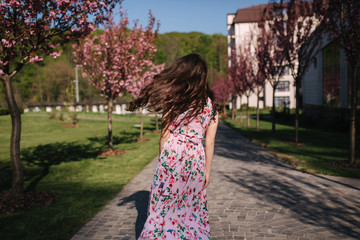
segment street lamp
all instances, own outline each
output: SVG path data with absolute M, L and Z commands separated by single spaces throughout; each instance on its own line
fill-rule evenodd
M 79 88 L 78 73 L 78 69 L 76 64 L 75 66 L 75 71 L 76 79 L 74 80 L 75 84 L 76 96 L 76 103 L 79 103 Z

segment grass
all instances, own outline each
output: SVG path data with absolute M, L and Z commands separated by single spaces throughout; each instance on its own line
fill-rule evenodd
M 65 122 L 32 113 L 22 115 L 22 127 L 21 156 L 24 167 L 25 183 L 25 188 L 51 192 L 57 196 L 57 200 L 49 206 L 16 213 L 5 216 L 0 216 L 0 239 L 69 239 L 105 205 L 136 175 L 158 154 L 158 144 L 159 134 L 152 134 L 151 131 L 155 130 L 154 122 L 149 118 L 145 118 L 144 126 L 145 136 L 151 141 L 143 142 L 136 142 L 132 139 L 139 137 L 139 128 L 133 126 L 139 123 L 139 117 L 115 117 L 120 121 L 113 121 L 114 149 L 126 150 L 126 154 L 118 156 L 101 157 L 97 155 L 106 149 L 107 127 L 106 114 L 103 120 L 80 119 L 79 128 L 64 128 Z M 0 182 L 1 192 L 9 190 L 11 183 L 11 172 L 9 154 L 9 148 L 11 124 L 10 116 L 0 116 Z
M 299 140 L 304 145 L 295 145 L 290 143 L 294 141 L 295 132 L 292 120 L 288 121 L 280 120 L 281 124 L 276 124 L 276 134 L 271 134 L 271 120 L 260 120 L 260 131 L 256 131 L 256 119 L 251 119 L 251 128 L 245 127 L 246 119 L 243 119 L 243 125 L 240 124 L 240 120 L 233 120 L 227 119 L 223 121 L 229 126 L 236 130 L 252 141 L 261 145 L 268 149 L 280 157 L 289 162 L 297 168 L 304 171 L 329 175 L 360 178 L 360 168 L 350 168 L 338 166 L 339 162 L 348 160 L 349 137 L 347 132 L 321 128 L 313 128 L 308 126 L 300 127 L 299 134 Z M 357 161 L 360 161 L 360 147 L 357 147 Z M 357 137 L 357 144 L 360 144 L 360 137 Z

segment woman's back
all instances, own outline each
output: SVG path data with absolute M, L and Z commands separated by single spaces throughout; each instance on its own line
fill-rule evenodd
M 183 119 L 186 118 L 187 111 L 181 114 L 176 118 L 171 126 L 170 131 L 171 133 L 176 134 L 181 134 L 186 136 L 190 138 L 195 138 L 195 137 L 201 140 L 202 139 L 209 124 L 211 120 L 215 115 L 215 112 L 213 108 L 212 103 L 210 98 L 209 97 L 202 113 L 191 119 Z

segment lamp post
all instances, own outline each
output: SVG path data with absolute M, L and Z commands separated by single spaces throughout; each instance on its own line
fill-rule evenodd
M 75 73 L 76 79 L 74 80 L 75 84 L 76 96 L 76 103 L 79 103 L 79 88 L 78 73 L 78 69 L 76 65 L 75 66 Z

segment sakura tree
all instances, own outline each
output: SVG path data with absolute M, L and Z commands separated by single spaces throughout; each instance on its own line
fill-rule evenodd
M 214 93 L 216 101 L 223 105 L 223 111 L 225 114 L 226 107 L 226 103 L 229 99 L 230 98 L 231 88 L 230 90 L 231 85 L 227 76 L 223 76 L 215 80 L 214 85 L 213 83 L 212 89 Z
M 240 75 L 243 83 L 244 89 L 244 95 L 246 96 L 247 102 L 247 127 L 250 127 L 250 116 L 249 101 L 250 95 L 254 92 L 256 85 L 256 77 L 256 71 L 255 67 L 253 60 L 252 44 L 253 36 L 251 35 L 248 41 L 240 52 Z
M 108 19 L 108 15 L 120 0 L 111 1 L 109 0 L 98 1 L 92 0 L 50 0 L 46 1 L 34 0 L 1 0 L 0 5 L 0 78 L 5 90 L 5 95 L 12 121 L 12 129 L 11 136 L 10 151 L 13 173 L 12 191 L 15 195 L 23 195 L 23 172 L 20 157 L 21 121 L 20 111 L 15 100 L 12 85 L 12 79 L 28 62 L 32 63 L 42 61 L 44 55 L 50 55 L 57 57 L 60 53 L 55 48 L 69 41 L 82 38 L 91 32 L 97 25 L 102 23 Z
M 107 99 L 108 110 L 108 147 L 110 152 L 113 152 L 112 117 L 113 103 L 116 98 L 121 97 L 125 91 L 137 81 L 138 76 L 140 76 L 146 68 L 152 64 L 151 60 L 156 51 L 155 43 L 157 30 L 154 30 L 155 20 L 150 11 L 148 26 L 144 27 L 135 22 L 133 29 L 128 29 L 129 21 L 127 16 L 122 9 L 120 12 L 120 22 L 116 24 L 112 22 L 106 25 L 103 34 L 94 36 L 90 36 L 78 45 L 73 45 L 75 62 L 83 67 L 83 76 L 88 78 L 90 85 L 94 86 L 99 92 L 99 94 Z
M 241 46 L 239 46 L 237 50 L 235 48 L 232 52 L 231 59 L 231 66 L 229 70 L 230 79 L 234 88 L 234 92 L 239 95 L 244 95 L 247 100 L 247 127 L 251 126 L 250 125 L 250 120 L 249 101 L 250 95 L 254 92 L 255 82 L 254 67 L 252 45 L 252 39 L 250 35 L 250 38 Z M 242 105 L 240 108 L 240 121 L 242 124 Z
M 349 88 L 350 100 L 350 117 L 349 162 L 354 164 L 356 160 L 355 149 L 356 151 L 356 129 L 357 117 L 356 113 L 358 97 L 358 92 L 359 86 L 357 86 L 357 82 L 360 77 L 359 73 L 360 63 L 360 1 L 356 0 L 329 0 L 325 5 L 323 1 L 315 0 L 314 2 L 317 10 L 323 17 L 323 24 L 325 28 L 324 30 L 334 39 L 338 42 L 340 46 L 345 52 L 347 60 L 350 66 Z
M 275 94 L 276 88 L 280 81 L 280 79 L 284 72 L 285 66 L 285 55 L 283 50 L 277 46 L 276 38 L 273 32 L 268 26 L 266 19 L 261 19 L 258 24 L 260 33 L 257 38 L 258 45 L 257 58 L 258 62 L 258 66 L 261 72 L 262 77 L 266 79 L 270 84 L 272 88 L 272 95 L 273 99 L 272 104 L 272 133 L 274 133 L 276 128 L 275 109 Z
M 141 74 L 141 75 L 137 77 L 135 81 L 131 81 L 133 82 L 127 87 L 127 91 L 131 93 L 131 94 L 134 99 L 138 97 L 139 96 L 142 89 L 153 81 L 154 76 L 160 73 L 164 70 L 164 64 L 156 65 L 151 62 L 144 70 Z M 144 109 L 140 109 L 140 117 L 141 121 L 140 128 L 140 142 L 143 138 L 143 117 L 142 110 Z M 158 127 L 157 116 L 156 114 L 156 131 L 158 131 Z
M 231 84 L 231 93 L 230 91 L 232 102 L 232 120 L 236 119 L 235 118 L 236 112 L 236 100 L 237 96 L 242 96 L 244 93 L 244 87 L 241 74 L 242 74 L 241 64 L 238 53 L 234 47 L 231 51 L 231 56 L 230 58 L 231 64 L 228 71 L 229 75 L 229 79 Z M 240 108 L 240 121 L 242 121 L 242 113 Z
M 319 26 L 321 16 L 314 11 L 313 2 L 305 0 L 273 0 L 268 10 L 269 11 L 268 15 L 273 17 L 269 22 L 269 26 L 276 38 L 276 46 L 284 52 L 286 63 L 295 81 L 296 89 L 296 103 L 295 126 L 295 142 L 299 142 L 299 117 L 300 95 L 301 81 L 309 66 L 318 53 L 320 46 L 321 36 L 318 31 L 313 31 Z
M 254 91 L 257 97 L 256 118 L 256 128 L 258 132 L 260 128 L 260 110 L 259 105 L 260 99 L 260 95 L 263 91 L 265 87 L 265 80 L 266 80 L 262 71 L 261 72 L 261 67 L 262 59 L 259 58 L 259 51 L 260 47 L 259 34 L 262 32 L 257 29 L 259 29 L 258 24 L 256 24 L 256 28 L 252 29 L 251 28 L 249 39 L 248 47 L 249 51 L 248 62 L 248 71 L 251 77 L 252 77 L 252 81 L 254 86 Z

